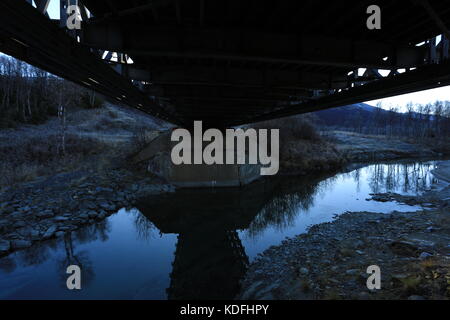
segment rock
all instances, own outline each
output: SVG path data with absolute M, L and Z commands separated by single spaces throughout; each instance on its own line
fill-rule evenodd
M 435 228 L 431 226 L 427 228 L 426 231 L 426 232 L 430 232 L 431 233 L 436 231 L 436 228 Z
M 55 233 L 55 236 L 58 238 L 63 237 L 65 234 L 65 232 L 61 231 L 59 231 Z
M 54 221 L 57 222 L 65 222 L 69 220 L 69 218 L 67 217 L 58 217 L 54 218 Z
M 107 202 L 103 202 L 99 204 L 100 207 L 108 211 L 111 211 L 115 209 L 115 206 Z
M 15 212 L 11 214 L 10 215 L 9 217 L 13 219 L 18 219 L 23 217 L 23 213 L 19 212 Z
M 245 300 L 254 299 L 255 297 L 255 295 L 259 290 L 263 283 L 262 281 L 256 281 L 242 293 L 240 299 Z
M 416 295 L 412 295 L 408 297 L 408 300 L 424 300 L 426 299 L 422 296 Z
M 365 244 L 364 243 L 362 240 L 356 240 L 355 242 L 354 240 L 353 246 L 357 248 L 361 248 L 364 247 Z
M 408 242 L 395 241 L 390 244 L 390 247 L 392 251 L 392 252 L 398 255 L 407 257 L 416 256 L 418 252 L 418 248 L 412 244 Z
M 40 232 L 38 230 L 32 229 L 29 235 L 29 238 L 34 241 L 40 240 Z
M 16 221 L 18 222 L 14 223 L 13 227 L 19 229 L 17 228 L 21 228 L 26 227 L 26 223 L 23 221 Z
M 43 237 L 44 239 L 48 239 L 54 236 L 55 232 L 56 232 L 57 228 L 56 226 L 50 226 L 52 227 L 48 228 L 46 232 L 44 233 Z
M 90 218 L 96 218 L 98 214 L 96 213 L 98 212 L 92 211 L 88 212 L 89 219 Z
M 423 252 L 419 255 L 419 259 L 422 260 L 424 260 L 428 258 L 433 256 L 433 255 L 427 252 Z
M 23 240 L 15 240 L 11 241 L 11 248 L 15 250 L 19 249 L 23 249 L 31 247 L 32 243 L 31 241 Z
M 84 207 L 90 210 L 95 210 L 96 208 L 96 204 L 90 201 L 88 203 L 87 201 L 84 205 Z
M 300 269 L 300 273 L 304 275 L 306 275 L 310 272 L 309 271 L 307 268 L 303 267 L 301 268 Z
M 89 217 L 88 213 L 83 213 L 79 215 L 78 218 L 85 220 L 89 219 Z
M 357 269 L 350 269 L 346 271 L 346 274 L 349 275 L 356 275 L 360 273 L 361 272 Z
M 1 240 L 0 241 L 0 254 L 4 254 L 8 252 L 9 251 L 11 246 L 9 241 Z
M 100 214 L 96 217 L 101 220 L 102 219 L 104 219 L 107 215 L 107 213 L 103 211 L 104 212 L 100 212 Z
M 367 292 L 360 292 L 357 297 L 358 300 L 369 300 L 370 298 L 370 294 Z
M 44 210 L 46 211 L 42 211 L 36 214 L 37 217 L 42 218 L 50 218 L 54 216 L 54 214 L 52 210 Z
M 62 226 L 57 229 L 60 231 L 69 231 L 73 229 L 75 227 L 71 226 Z

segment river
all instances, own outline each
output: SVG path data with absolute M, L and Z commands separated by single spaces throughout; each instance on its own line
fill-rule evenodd
M 258 182 L 241 189 L 184 190 L 143 199 L 136 204 L 135 208 L 123 209 L 101 222 L 70 233 L 60 238 L 41 242 L 26 250 L 16 252 L 0 260 L 0 299 L 232 299 L 239 289 L 239 281 L 243 276 L 249 263 L 260 253 L 271 246 L 280 244 L 284 239 L 306 232 L 309 226 L 324 222 L 332 221 L 335 216 L 348 211 L 371 211 L 387 213 L 393 211 L 414 211 L 422 208 L 390 202 L 381 203 L 366 200 L 371 193 L 392 192 L 415 195 L 429 189 L 435 179 L 430 171 L 437 165 L 434 161 L 408 161 L 403 162 L 368 165 L 353 171 L 330 176 L 282 177 Z M 71 291 L 66 288 L 66 268 L 73 263 L 82 267 L 82 290 Z

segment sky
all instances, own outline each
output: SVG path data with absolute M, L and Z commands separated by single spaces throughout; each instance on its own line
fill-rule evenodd
M 408 102 L 411 102 L 423 104 L 432 103 L 438 100 L 447 101 L 445 100 L 450 100 L 450 86 L 434 89 L 422 91 L 410 94 L 403 95 L 387 98 L 379 100 L 375 100 L 366 102 L 367 103 L 374 106 L 381 100 L 383 108 L 387 109 L 391 106 L 398 106 L 401 111 L 406 111 L 406 106 Z M 59 1 L 51 0 L 48 9 L 49 14 L 51 18 L 55 19 L 59 18 Z
M 450 86 L 449 86 L 428 90 L 416 92 L 414 93 L 396 96 L 389 98 L 382 99 L 378 100 L 368 101 L 367 103 L 374 106 L 380 101 L 382 102 L 383 108 L 387 109 L 391 106 L 398 106 L 401 111 L 406 111 L 406 106 L 408 102 L 418 103 L 423 104 L 432 103 L 438 100 L 444 101 L 449 100 L 450 102 Z

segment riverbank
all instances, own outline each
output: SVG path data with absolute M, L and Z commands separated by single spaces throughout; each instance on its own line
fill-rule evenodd
M 424 194 L 416 197 L 391 194 L 374 194 L 368 201 L 395 201 L 423 206 L 421 211 L 401 213 L 395 211 L 389 214 L 370 212 L 348 212 L 339 216 L 334 222 L 312 226 L 307 233 L 284 241 L 280 246 L 270 248 L 252 263 L 242 283 L 242 289 L 237 299 L 450 299 L 450 190 L 450 161 L 440 163 L 434 174 L 442 181 Z M 381 270 L 381 290 L 368 290 L 365 282 L 369 276 L 365 270 L 372 265 L 378 265 Z
M 104 219 L 122 208 L 131 208 L 137 199 L 151 195 L 170 192 L 175 190 L 172 186 L 153 178 L 143 176 L 139 177 L 131 171 L 122 169 L 111 169 L 110 171 L 101 173 L 89 171 L 76 171 L 68 173 L 63 173 L 21 185 L 20 188 L 12 188 L 4 191 L 0 197 L 0 257 L 14 251 L 31 247 L 35 243 L 55 237 L 62 237 L 64 233 L 76 230 Z
M 365 135 L 351 132 L 341 131 L 327 131 L 322 133 L 322 139 L 312 141 L 310 140 L 295 140 L 287 142 L 284 141 L 280 153 L 280 174 L 291 174 L 302 175 L 322 171 L 338 170 L 355 163 L 372 163 L 377 161 L 381 161 L 405 159 L 436 159 L 450 155 L 450 143 L 419 143 L 398 138 L 389 138 L 385 136 Z
M 23 182 L 3 186 L 0 198 L 0 256 L 7 255 L 17 250 L 27 248 L 40 241 L 61 236 L 66 232 L 72 231 L 104 219 L 121 208 L 131 208 L 137 199 L 156 194 L 175 191 L 174 187 L 166 182 L 151 175 L 143 168 L 139 169 L 128 164 L 127 158 L 136 146 L 131 128 L 152 125 L 151 121 L 140 119 L 140 115 L 125 112 L 114 106 L 109 106 L 105 109 L 92 111 L 98 115 L 95 121 L 83 111 L 72 116 L 68 126 L 68 134 L 78 135 L 74 142 L 74 155 L 79 156 L 77 145 L 82 145 L 84 150 L 89 150 L 80 158 L 76 157 L 61 167 L 50 160 L 38 165 L 45 168 L 45 174 L 29 177 Z M 346 144 L 342 142 L 297 140 L 288 143 L 283 147 L 289 156 L 281 159 L 282 174 L 299 175 L 308 173 L 337 171 L 349 163 L 374 160 L 363 156 L 367 138 L 380 141 L 370 144 L 376 154 L 392 159 L 389 152 L 394 146 L 385 146 L 380 137 L 364 137 L 350 133 L 340 133 L 340 138 L 345 137 Z M 32 137 L 39 137 L 38 151 L 32 153 L 33 159 L 48 155 L 49 151 L 44 151 L 49 143 L 47 138 L 58 132 L 58 124 L 51 122 L 45 126 L 24 128 L 10 132 L 1 132 L 0 136 L 10 137 L 0 145 L 5 154 L 10 150 L 23 148 L 20 142 Z M 437 157 L 438 154 L 421 146 L 408 145 L 403 153 L 396 153 L 396 157 L 405 157 L 420 156 Z M 25 157 L 16 164 L 27 169 L 30 165 Z M 85 145 L 86 137 L 95 143 Z M 103 148 L 97 149 L 99 142 Z M 345 146 L 353 145 L 353 149 Z M 15 163 L 12 158 L 11 165 Z M 107 117 L 113 118 L 107 121 Z M 7 168 L 3 172 L 9 172 Z
M 67 232 L 73 231 L 102 220 L 121 209 L 132 207 L 137 199 L 151 195 L 175 191 L 174 187 L 140 169 L 129 165 L 127 158 L 139 147 L 135 131 L 141 128 L 160 129 L 161 127 L 151 119 L 134 111 L 108 104 L 105 108 L 90 110 L 76 110 L 68 114 L 66 126 L 66 155 L 62 157 L 58 152 L 61 130 L 59 119 L 52 119 L 45 124 L 34 126 L 29 125 L 0 131 L 0 152 L 2 159 L 0 166 L 0 258 L 15 251 L 28 248 L 41 241 L 62 236 Z

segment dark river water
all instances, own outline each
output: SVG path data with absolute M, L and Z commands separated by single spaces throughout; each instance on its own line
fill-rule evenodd
M 130 210 L 123 209 L 102 222 L 71 233 L 62 238 L 42 242 L 27 250 L 16 252 L 0 260 L 0 299 L 232 299 L 239 289 L 239 281 L 243 276 L 249 263 L 270 246 L 280 244 L 284 239 L 307 231 L 308 226 L 333 220 L 333 216 L 349 211 L 369 211 L 382 212 L 419 210 L 421 208 L 397 204 L 393 202 L 381 203 L 366 200 L 370 193 L 391 191 L 404 194 L 417 194 L 429 189 L 434 180 L 430 171 L 436 166 L 434 161 L 370 165 L 347 173 L 340 173 L 333 176 L 315 176 L 299 178 L 283 177 L 253 184 L 242 189 L 182 190 L 172 194 L 156 196 L 143 200 Z M 80 265 L 82 269 L 82 290 L 71 291 L 66 288 L 66 267 L 73 264 Z

